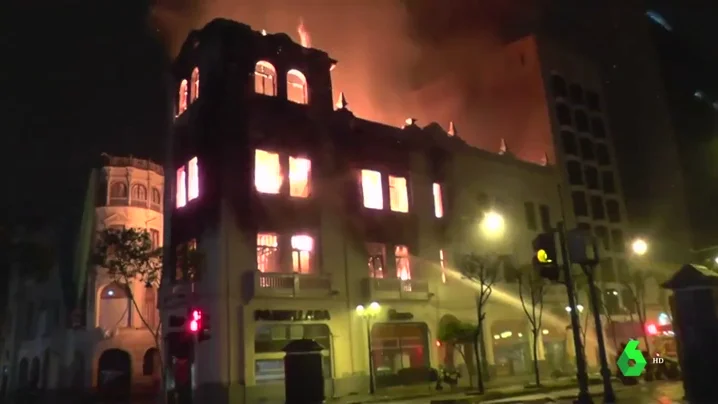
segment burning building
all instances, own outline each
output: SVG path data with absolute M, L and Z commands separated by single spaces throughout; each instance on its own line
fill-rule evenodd
M 401 129 L 354 117 L 346 96 L 333 103 L 330 70 L 338 63 L 325 52 L 295 43 L 285 34 L 267 34 L 230 20 L 215 20 L 189 36 L 174 65 L 177 93 L 175 126 L 171 140 L 172 156 L 168 183 L 172 185 L 170 245 L 160 307 L 164 319 L 186 315 L 189 306 L 201 309 L 212 339 L 197 344 L 194 358 L 196 394 L 213 402 L 228 402 L 230 396 L 252 403 L 283 396 L 283 348 L 290 340 L 308 338 L 322 345 L 327 395 L 332 396 L 367 393 L 371 374 L 379 387 L 428 381 L 430 369 L 445 366 L 475 368 L 470 354 L 461 360 L 437 340 L 441 325 L 451 320 L 476 323 L 475 286 L 454 272 L 454 258 L 473 251 L 491 258 L 500 269 L 494 295 L 487 308 L 484 329 L 487 368 L 492 375 L 530 373 L 530 330 L 517 291 L 516 277 L 531 266 L 531 239 L 560 220 L 558 184 L 567 181 L 566 196 L 579 220 L 592 212 L 619 246 L 623 210 L 618 185 L 605 180 L 612 171 L 612 154 L 603 123 L 598 95 L 560 76 L 537 70 L 530 76 L 539 92 L 554 99 L 535 120 L 546 126 L 534 136 L 532 152 L 544 148 L 533 164 L 522 160 L 501 135 L 509 129 L 495 128 L 495 153 L 468 146 L 453 123 L 444 128 L 434 122 L 422 128 L 410 117 Z M 559 369 L 566 353 L 566 295 L 558 287 L 547 299 L 546 325 L 539 335 L 539 362 Z M 372 304 L 378 311 L 373 318 L 361 317 L 355 308 Z M 511 48 L 519 65 L 523 57 L 518 50 L 534 43 L 528 40 Z M 186 255 L 196 251 L 203 258 L 190 267 Z M 182 329 L 166 327 L 166 334 Z

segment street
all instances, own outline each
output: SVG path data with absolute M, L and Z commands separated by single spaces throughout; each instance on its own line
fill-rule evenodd
M 560 403 L 565 404 L 572 403 L 578 392 L 577 388 L 572 388 L 551 393 L 531 394 L 515 397 L 492 400 L 484 400 L 476 396 L 464 395 L 446 396 L 439 398 L 426 397 L 417 399 L 388 401 L 383 403 L 406 404 L 444 404 L 460 402 L 466 399 L 467 403 L 496 404 L 507 404 L 512 403 L 519 404 Z M 628 386 L 616 385 L 617 402 L 631 404 L 676 404 L 683 403 L 683 388 L 681 382 L 654 382 L 635 386 Z M 594 395 L 594 404 L 603 403 L 600 386 L 595 386 L 590 390 Z

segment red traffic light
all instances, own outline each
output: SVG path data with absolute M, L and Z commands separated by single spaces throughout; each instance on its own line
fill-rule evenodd
M 654 335 L 658 334 L 658 327 L 654 324 L 647 324 L 646 327 L 646 331 L 647 331 L 649 335 Z
M 201 329 L 200 325 L 202 318 L 202 312 L 199 310 L 195 309 L 191 311 L 190 315 L 189 330 L 192 332 L 197 332 Z

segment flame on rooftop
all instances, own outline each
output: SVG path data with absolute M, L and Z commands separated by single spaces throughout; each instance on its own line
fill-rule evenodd
M 306 48 L 311 48 L 311 37 L 303 22 L 303 18 L 300 18 L 299 24 L 297 28 L 297 31 L 299 35 L 301 45 Z

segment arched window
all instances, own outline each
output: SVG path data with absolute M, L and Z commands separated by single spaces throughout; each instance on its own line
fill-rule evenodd
M 152 188 L 152 197 L 151 202 L 154 204 L 161 204 L 161 193 L 159 189 L 157 188 Z
M 120 327 L 130 327 L 130 301 L 128 292 L 126 287 L 117 283 L 111 283 L 103 288 L 100 293 L 99 316 L 98 326 L 105 330 L 111 330 Z
M 195 67 L 193 70 L 191 75 L 190 102 L 193 102 L 199 98 L 200 80 L 200 73 L 198 67 Z
M 20 362 L 17 373 L 18 387 L 23 388 L 27 387 L 29 380 L 29 362 L 27 358 L 23 358 Z
M 133 200 L 137 200 L 146 201 L 147 199 L 147 188 L 143 185 L 139 184 L 135 184 L 132 188 L 132 198 Z
M 255 93 L 271 96 L 276 96 L 277 92 L 276 81 L 276 70 L 273 65 L 265 61 L 260 61 L 256 63 L 254 76 L 255 86 Z
M 178 107 L 178 115 L 182 114 L 187 108 L 188 102 L 188 84 L 186 79 L 183 79 L 180 84 L 179 90 Z
M 299 104 L 308 104 L 308 100 L 307 83 L 306 78 L 302 72 L 292 69 L 287 74 L 287 96 L 288 100 Z
M 127 185 L 121 182 L 113 182 L 110 188 L 110 198 L 127 198 L 128 194 L 127 189 Z

